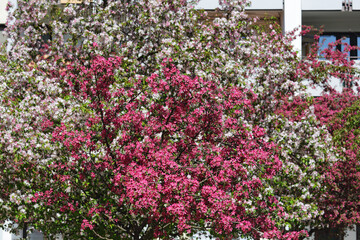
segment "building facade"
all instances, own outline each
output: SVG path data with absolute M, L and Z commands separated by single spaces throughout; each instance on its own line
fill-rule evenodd
M 321 49 L 326 48 L 328 44 L 340 39 L 344 42 L 354 46 L 360 46 L 360 0 L 252 0 L 250 6 L 246 9 L 249 16 L 257 16 L 261 18 L 263 16 L 273 16 L 278 17 L 279 21 L 284 33 L 289 32 L 303 25 L 312 26 L 318 30 L 323 29 L 323 34 L 319 40 L 322 45 Z M 310 47 L 314 40 L 310 33 L 308 36 L 300 37 L 293 42 L 294 47 L 298 52 L 300 56 L 305 56 L 309 51 Z M 218 0 L 199 0 L 198 8 L 207 10 L 210 12 L 219 7 Z M 360 67 L 360 50 L 354 50 L 349 53 L 349 58 L 356 61 Z M 335 79 L 330 83 L 335 89 L 339 90 L 343 87 L 341 82 Z M 315 96 L 319 96 L 322 89 L 310 89 L 309 92 Z M 340 45 L 338 50 L 342 50 Z

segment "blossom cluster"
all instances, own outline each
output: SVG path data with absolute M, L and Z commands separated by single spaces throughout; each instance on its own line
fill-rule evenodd
M 222 1 L 219 17 L 209 22 L 206 12 L 195 10 L 190 2 L 182 0 L 160 1 L 137 0 L 85 1 L 81 4 L 58 5 L 58 1 L 23 1 L 10 13 L 7 29 L 11 50 L 0 52 L 0 209 L 1 221 L 11 220 L 20 227 L 29 224 L 53 238 L 58 234 L 71 239 L 134 239 L 175 238 L 184 234 L 190 236 L 207 232 L 213 238 L 228 239 L 247 237 L 270 239 L 297 239 L 306 235 L 305 226 L 319 227 L 324 219 L 349 224 L 359 221 L 354 194 L 342 195 L 341 207 L 335 209 L 337 197 L 343 186 L 353 185 L 358 190 L 357 152 L 351 146 L 357 139 L 357 131 L 341 131 L 356 116 L 345 109 L 352 107 L 352 100 L 346 98 L 342 109 L 325 111 L 324 106 L 331 103 L 329 94 L 315 101 L 307 94 L 303 80 L 308 79 L 315 85 L 330 89 L 328 81 L 332 76 L 355 82 L 353 65 L 330 47 L 325 53 L 329 61 L 319 61 L 315 56 L 317 45 L 306 59 L 299 59 L 290 45 L 294 35 L 283 36 L 272 24 L 267 31 L 259 31 L 255 22 L 243 10 L 248 1 L 240 0 Z M 341 171 L 344 165 L 353 167 L 350 176 Z M 351 144 L 342 145 L 342 139 L 351 138 Z M 342 113 L 343 119 L 333 120 Z

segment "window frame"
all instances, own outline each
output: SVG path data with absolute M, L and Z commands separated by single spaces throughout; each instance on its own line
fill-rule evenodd
M 322 36 L 335 36 L 337 41 L 344 38 L 344 37 L 349 38 L 350 46 L 356 46 L 360 47 L 360 41 L 358 45 L 358 38 L 360 38 L 360 32 L 325 32 L 320 35 Z M 353 60 L 360 60 L 360 51 L 359 51 L 356 49 L 350 51 L 350 59 Z M 342 45 L 337 45 L 336 48 L 337 50 L 342 51 Z

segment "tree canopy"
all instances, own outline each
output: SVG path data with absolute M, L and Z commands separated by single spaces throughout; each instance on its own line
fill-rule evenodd
M 58 5 L 57 1 L 24 1 L 10 14 L 7 32 L 12 45 L 10 51 L 2 51 L 0 65 L 0 218 L 14 222 L 7 227 L 15 230 L 27 224 L 45 233 L 50 240 L 60 233 L 65 239 L 168 239 L 205 234 L 212 238 L 229 239 L 244 237 L 272 239 L 296 239 L 306 236 L 305 226 L 320 228 L 332 223 L 341 226 L 359 222 L 359 201 L 355 192 L 344 192 L 349 187 L 358 190 L 358 155 L 353 144 L 358 142 L 358 131 L 352 123 L 359 117 L 351 110 L 358 107 L 347 97 L 335 113 L 325 111 L 338 95 L 328 82 L 330 78 L 337 77 L 346 82 L 357 82 L 353 65 L 336 50 L 326 49 L 327 62 L 317 59 L 318 46 L 304 59 L 299 59 L 291 44 L 294 34 L 282 35 L 273 24 L 264 32 L 256 26 L 256 19 L 251 19 L 245 12 L 246 1 L 234 0 L 221 2 L 221 15 L 213 20 L 206 19 L 207 12 L 194 9 L 193 2 L 181 0 L 162 1 L 158 0 L 109 0 L 101 3 L 85 1 L 81 4 Z M 303 79 L 330 92 L 315 101 L 307 94 Z M 351 99 L 357 99 L 357 94 L 350 90 Z M 342 170 L 351 168 L 351 175 Z

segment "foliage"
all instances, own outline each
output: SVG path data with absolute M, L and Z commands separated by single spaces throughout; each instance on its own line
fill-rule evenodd
M 319 205 L 324 211 L 326 223 L 330 225 L 342 227 L 358 223 L 360 219 L 359 215 L 360 205 L 358 198 L 358 193 L 360 188 L 359 142 L 359 95 L 350 89 L 348 89 L 341 93 L 334 92 L 325 95 L 317 99 L 315 106 L 317 115 L 322 124 L 326 125 L 333 137 L 333 142 L 339 157 L 331 170 L 325 170 L 328 188 Z
M 1 216 L 3 222 L 9 218 L 20 227 L 27 223 L 46 233 L 49 239 L 60 233 L 67 239 L 171 239 L 185 234 L 189 236 L 206 233 L 215 238 L 226 239 L 245 237 L 276 239 L 295 239 L 305 235 L 304 227 L 310 224 L 318 225 L 325 210 L 319 207 L 319 199 L 326 195 L 328 187 L 326 169 L 337 169 L 338 150 L 332 144 L 332 137 L 312 106 L 303 100 L 309 98 L 302 82 L 305 77 L 315 84 L 327 87 L 329 77 L 336 76 L 349 81 L 353 74 L 352 64 L 329 50 L 328 58 L 333 62 L 322 62 L 315 58 L 316 46 L 307 59 L 300 60 L 291 45 L 294 33 L 285 37 L 271 27 L 268 32 L 259 32 L 244 11 L 245 1 L 223 1 L 221 7 L 223 14 L 212 22 L 206 21 L 206 12 L 196 10 L 186 1 L 105 1 L 101 4 L 87 2 L 77 5 L 58 6 L 56 0 L 43 2 L 23 0 L 18 2 L 18 7 L 10 17 L 15 23 L 7 27 L 9 37 L 12 41 L 12 50 L 1 58 L 0 77 L 0 122 Z

